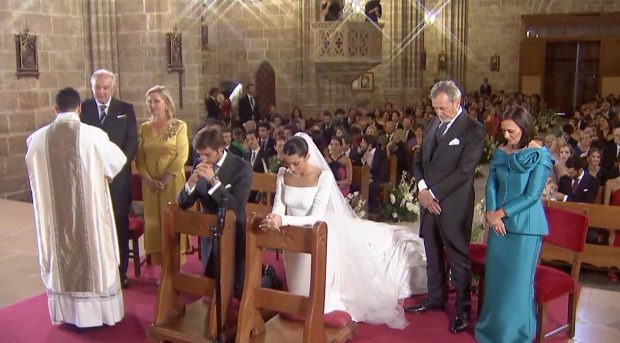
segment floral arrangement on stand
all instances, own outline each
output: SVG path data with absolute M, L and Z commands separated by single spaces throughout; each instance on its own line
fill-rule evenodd
M 366 218 L 367 213 L 366 212 L 366 200 L 358 193 L 360 192 L 352 192 L 354 193 L 349 193 L 346 198 L 346 199 L 348 203 L 357 215 L 361 218 Z
M 480 164 L 476 166 L 475 171 L 475 179 L 481 178 L 485 176 L 485 175 L 482 171 L 482 164 L 481 166 Z
M 496 148 L 497 144 L 497 143 L 494 137 L 487 135 L 484 145 L 483 150 L 483 152 L 480 163 L 485 164 L 489 163 L 492 158 Z
M 486 210 L 485 205 L 485 199 L 483 198 L 480 202 L 475 205 L 474 210 L 474 216 L 473 218 L 470 242 L 473 243 L 485 243 L 485 232 L 484 227 Z
M 416 191 L 416 184 L 414 178 L 404 172 L 398 185 L 394 186 L 390 186 L 387 190 L 387 200 L 383 205 L 380 215 L 383 220 L 391 222 L 413 222 L 417 220 L 419 216 L 419 205 L 417 200 L 414 195 Z
M 543 104 L 540 112 L 536 114 L 535 113 L 536 123 L 535 125 L 538 132 L 547 132 L 549 129 L 554 127 L 557 121 L 557 115 L 555 111 L 551 109 L 549 109 Z

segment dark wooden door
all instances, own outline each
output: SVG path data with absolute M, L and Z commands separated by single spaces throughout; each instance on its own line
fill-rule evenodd
M 545 70 L 543 96 L 549 107 L 559 112 L 572 113 L 573 108 L 575 84 L 575 77 L 577 58 L 577 42 L 573 41 L 564 41 L 560 42 L 547 42 L 545 60 Z
M 275 71 L 269 62 L 263 62 L 259 67 L 256 73 L 255 80 L 256 85 L 255 90 L 256 96 L 258 100 L 259 108 L 261 119 L 265 118 L 271 106 L 276 104 L 276 88 Z

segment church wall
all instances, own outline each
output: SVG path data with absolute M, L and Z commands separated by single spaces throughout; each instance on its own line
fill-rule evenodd
M 221 82 L 255 83 L 255 73 L 262 62 L 269 62 L 275 71 L 276 79 L 276 107 L 280 114 L 287 115 L 293 103 L 295 103 L 299 86 L 300 64 L 300 55 L 298 49 L 299 10 L 301 1 L 295 0 L 251 0 L 247 1 L 217 1 L 209 4 L 204 13 L 209 30 L 209 50 L 203 53 L 203 66 L 202 97 L 206 96 L 210 87 L 219 87 Z
M 544 1 L 516 0 L 470 0 L 468 20 L 469 27 L 468 34 L 468 47 L 467 74 L 465 88 L 469 91 L 477 90 L 482 82 L 482 78 L 487 77 L 494 90 L 518 91 L 519 44 L 522 39 L 521 34 L 521 15 L 534 14 L 567 13 L 592 13 L 620 11 L 620 1 L 600 0 Z M 490 72 L 490 58 L 495 52 L 500 56 L 500 72 Z
M 21 200 L 30 200 L 30 194 L 24 157 L 26 149 L 25 139 L 38 128 L 50 123 L 54 119 L 53 108 L 55 95 L 60 88 L 70 86 L 78 89 L 83 98 L 91 97 L 89 79 L 93 69 L 104 68 L 111 70 L 118 75 L 116 96 L 134 105 L 139 125 L 148 118 L 145 103 L 145 91 L 155 85 L 164 85 L 169 89 L 177 105 L 177 117 L 188 122 L 193 129 L 202 115 L 202 97 L 199 93 L 199 79 L 202 65 L 200 47 L 200 3 L 192 0 L 30 0 L 26 1 L 0 0 L 0 95 L 0 197 Z M 40 74 L 38 78 L 17 78 L 14 33 L 21 32 L 26 28 L 38 35 L 39 68 Z M 166 33 L 171 31 L 175 25 L 182 34 L 184 71 L 182 81 L 184 107 L 179 109 L 179 74 L 167 72 Z
M 55 94 L 62 87 L 70 86 L 78 89 L 82 96 L 86 95 L 85 71 L 84 34 L 82 30 L 82 1 L 76 0 L 51 1 L 37 0 L 21 1 L 11 0 L 0 0 L 0 192 L 0 197 L 19 200 L 29 200 L 30 196 L 25 162 L 26 138 L 37 129 L 50 123 L 53 118 L 53 107 Z M 40 74 L 38 78 L 17 78 L 16 71 L 15 33 L 22 32 L 27 28 L 31 32 L 37 34 L 37 42 Z

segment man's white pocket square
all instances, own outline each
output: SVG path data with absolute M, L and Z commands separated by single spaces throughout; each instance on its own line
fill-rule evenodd
M 588 192 L 590 190 L 588 189 L 584 189 L 584 192 Z
M 460 144 L 460 140 L 457 138 L 455 138 L 449 142 L 449 146 L 458 145 Z
M 117 118 L 121 119 L 126 118 L 126 115 L 124 114 L 120 114 L 122 115 L 118 115 Z

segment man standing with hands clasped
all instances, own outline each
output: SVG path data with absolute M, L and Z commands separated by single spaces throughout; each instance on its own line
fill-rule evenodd
M 82 102 L 82 111 L 80 118 L 82 122 L 102 129 L 108 135 L 110 140 L 122 150 L 127 159 L 122 169 L 111 183 L 110 188 L 117 233 L 120 256 L 120 264 L 121 287 L 126 288 L 130 284 L 126 275 L 128 266 L 129 252 L 128 242 L 129 240 L 128 217 L 131 204 L 131 162 L 134 158 L 137 148 L 137 129 L 135 113 L 132 105 L 113 97 L 116 77 L 112 72 L 104 69 L 99 69 L 92 74 L 90 81 L 94 98 Z
M 447 299 L 447 278 L 444 261 L 444 248 L 446 252 L 453 282 L 456 289 L 456 315 L 450 323 L 449 331 L 455 334 L 466 330 L 469 324 L 471 303 L 470 294 L 470 263 L 468 255 L 474 204 L 474 171 L 482 155 L 485 130 L 482 124 L 470 118 L 460 105 L 461 92 L 453 81 L 440 81 L 432 87 L 430 94 L 432 104 L 437 116 L 431 119 L 425 129 L 423 142 L 414 162 L 414 177 L 418 181 L 420 210 L 420 231 L 424 241 L 427 256 L 428 298 L 424 303 L 406 308 L 405 311 L 420 313 L 430 310 L 443 310 Z

